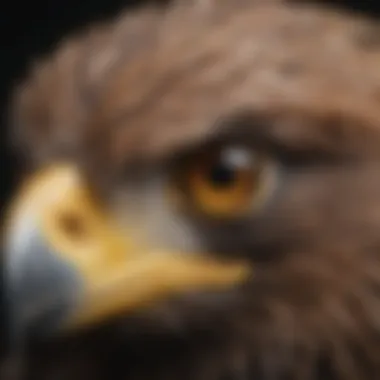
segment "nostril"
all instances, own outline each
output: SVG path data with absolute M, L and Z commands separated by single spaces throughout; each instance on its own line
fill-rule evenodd
M 61 229 L 64 233 L 69 239 L 79 240 L 83 240 L 87 234 L 87 231 L 84 220 L 81 216 L 74 213 L 65 213 L 59 216 L 59 225 Z

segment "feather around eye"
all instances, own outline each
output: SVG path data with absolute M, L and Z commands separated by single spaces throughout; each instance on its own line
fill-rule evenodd
M 208 217 L 224 219 L 232 219 L 242 217 L 263 205 L 273 189 L 276 172 L 272 161 L 264 155 L 259 153 L 248 147 L 235 145 L 209 149 L 191 154 L 177 164 L 172 180 L 172 184 L 177 194 L 185 206 Z

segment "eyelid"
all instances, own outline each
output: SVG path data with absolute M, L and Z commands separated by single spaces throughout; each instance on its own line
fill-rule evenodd
M 241 144 L 274 157 L 286 166 L 318 166 L 341 163 L 350 160 L 355 160 L 355 154 L 335 148 L 333 150 L 330 144 L 322 144 L 306 138 L 310 133 L 306 131 L 310 127 L 311 135 L 315 129 L 316 120 L 313 114 L 302 113 L 304 119 L 294 118 L 294 111 L 281 107 L 276 111 L 275 109 L 247 110 L 242 109 L 227 117 L 221 118 L 215 127 L 213 132 L 207 140 L 206 145 Z M 287 133 L 288 128 L 293 126 L 294 123 L 300 131 L 296 136 L 301 135 L 306 137 L 300 139 L 291 137 L 294 133 Z M 284 133 L 279 133 L 283 130 Z
M 199 148 L 191 152 L 187 152 L 181 160 L 175 162 L 171 186 L 175 191 L 179 191 L 179 197 L 183 199 L 183 205 L 189 212 L 203 215 L 205 217 L 227 220 L 240 219 L 257 212 L 268 202 L 278 185 L 279 170 L 277 161 L 266 154 L 258 151 L 246 144 L 238 144 L 230 143 L 218 145 L 214 140 L 212 146 L 204 145 L 203 149 Z M 246 174 L 238 174 L 237 182 L 226 190 L 215 187 L 209 181 L 207 167 L 214 157 L 218 160 L 224 149 L 239 148 L 249 155 L 257 158 L 249 166 L 241 168 Z

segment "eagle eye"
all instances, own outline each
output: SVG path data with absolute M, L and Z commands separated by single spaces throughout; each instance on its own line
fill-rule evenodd
M 268 185 L 273 182 L 273 164 L 268 158 L 249 147 L 238 145 L 230 145 L 213 148 L 208 148 L 189 154 L 177 167 L 175 178 L 176 189 L 180 190 L 185 202 L 190 205 L 197 211 L 207 216 L 215 218 L 234 218 L 241 217 L 252 211 L 252 208 L 260 207 L 267 198 L 270 189 Z

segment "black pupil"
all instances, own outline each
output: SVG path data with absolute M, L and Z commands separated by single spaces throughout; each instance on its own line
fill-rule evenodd
M 221 188 L 227 188 L 233 185 L 236 177 L 236 172 L 235 168 L 224 162 L 220 161 L 213 164 L 208 173 L 210 182 L 214 187 Z

